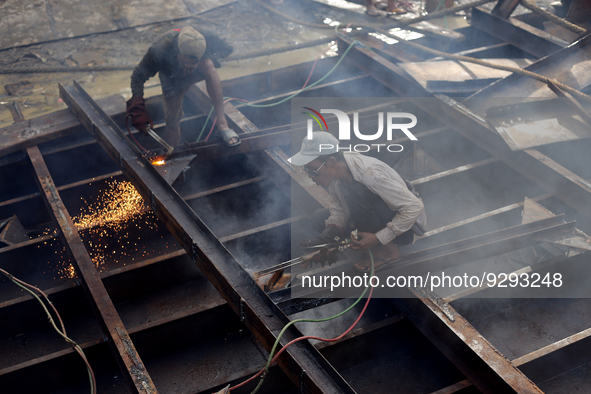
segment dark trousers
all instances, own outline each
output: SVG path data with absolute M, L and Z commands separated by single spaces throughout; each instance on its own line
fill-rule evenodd
M 181 142 L 181 137 L 180 122 L 183 115 L 183 104 L 184 98 L 187 92 L 193 84 L 204 79 L 200 73 L 198 77 L 192 76 L 186 79 L 174 80 L 164 75 L 159 75 L 163 93 L 163 104 L 165 117 L 166 127 L 164 135 L 164 139 L 172 146 L 178 146 Z
M 398 211 L 392 211 L 384 201 L 377 195 L 373 193 L 364 185 L 355 181 L 353 185 L 349 185 L 343 182 L 341 188 L 346 201 L 349 207 L 352 220 L 356 229 L 361 232 L 375 233 L 384 228 L 388 222 L 392 221 Z M 311 219 L 314 229 L 319 232 L 323 231 L 325 227 L 324 221 L 330 216 L 329 209 L 320 209 L 315 211 Z M 393 239 L 396 245 L 406 245 L 412 243 L 414 239 L 414 234 L 411 229 Z

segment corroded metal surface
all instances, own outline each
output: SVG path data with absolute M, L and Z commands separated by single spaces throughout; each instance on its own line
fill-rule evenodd
M 62 97 L 81 121 L 120 166 L 146 200 L 151 202 L 152 209 L 192 257 L 194 261 L 265 348 L 270 349 L 278 333 L 289 320 L 254 282 L 233 257 L 182 198 L 159 175 L 156 171 L 125 138 L 120 130 L 112 121 L 90 98 L 78 84 L 74 82 L 74 87 L 67 89 L 60 85 L 60 92 Z M 313 393 L 353 393 L 353 390 L 309 342 L 301 342 L 287 349 L 278 360 L 279 365 L 297 387 L 305 386 L 307 391 Z M 281 345 L 302 335 L 298 329 L 291 325 L 282 338 Z
M 512 151 L 487 122 L 470 104 L 477 104 L 485 101 L 481 98 L 479 102 L 472 99 L 461 103 L 443 95 L 434 95 L 426 91 L 407 76 L 399 67 L 364 47 L 354 46 L 347 56 L 348 61 L 367 72 L 380 82 L 400 94 L 418 97 L 433 97 L 438 100 L 425 102 L 424 109 L 432 113 L 438 113 L 441 121 L 460 134 L 494 156 L 500 159 L 531 180 L 553 192 L 556 196 L 586 216 L 591 218 L 591 189 L 579 181 L 580 177 L 534 149 L 528 149 L 524 151 Z M 586 48 L 580 56 L 587 57 L 591 34 L 574 44 L 557 53 L 532 64 L 528 69 L 538 73 L 542 68 L 545 74 L 550 75 L 556 70 L 566 77 L 566 72 L 559 67 L 560 60 L 565 57 L 572 63 L 576 61 L 578 49 Z M 521 76 L 513 75 L 479 92 L 478 96 L 489 90 L 492 95 L 503 86 L 508 86 L 508 91 L 502 91 L 507 96 L 520 97 L 519 92 L 512 92 L 513 85 Z M 338 36 L 339 46 L 344 49 L 352 42 L 349 38 Z M 590 82 L 591 75 L 583 71 L 580 87 Z M 530 85 L 539 81 L 529 80 L 524 83 Z M 422 100 L 416 100 L 419 106 L 423 105 Z
M 585 110 L 579 105 L 575 111 L 567 98 L 546 100 L 530 99 L 523 99 L 520 103 L 491 107 L 496 101 L 500 103 L 505 102 L 506 98 L 501 99 L 491 99 L 488 104 L 486 117 L 500 134 L 512 150 L 519 150 L 563 141 L 567 141 L 590 137 L 589 123 L 580 121 L 581 114 L 586 114 Z
M 222 5 L 231 3 L 237 0 L 224 0 L 190 1 L 175 0 L 164 4 L 159 1 L 148 1 L 139 3 L 135 0 L 113 1 L 98 3 L 90 3 L 79 0 L 72 0 L 56 2 L 49 2 L 42 5 L 32 0 L 18 1 L 9 0 L 3 7 L 3 11 L 6 17 L 0 24 L 0 49 L 58 39 L 117 30 L 125 27 L 138 26 L 185 17 L 191 14 L 197 14 Z
M 97 310 L 97 314 L 114 346 L 116 359 L 122 364 L 122 371 L 129 380 L 132 392 L 155 394 L 157 391 L 147 372 L 137 373 L 145 369 L 132 343 L 127 334 L 119 316 L 84 245 L 68 212 L 62 201 L 39 149 L 35 146 L 27 149 L 27 153 L 37 175 L 40 188 L 52 214 L 57 222 L 62 233 L 63 241 L 67 252 L 71 255 L 93 307 Z
M 510 18 L 504 19 L 494 15 L 483 7 L 474 7 L 472 11 L 471 25 L 519 48 L 537 57 L 543 57 L 553 53 L 565 47 L 568 43 L 526 23 L 514 18 Z
M 451 306 L 423 289 L 409 289 L 418 298 L 407 302 L 400 300 L 395 302 L 407 315 L 412 322 L 463 372 L 478 389 L 484 393 L 498 394 L 503 393 L 540 394 L 544 393 L 489 342 L 462 316 Z
M 32 119 L 21 121 L 12 125 L 2 129 L 3 135 L 0 141 L 0 156 L 53 139 L 70 134 L 77 130 L 80 124 L 78 120 L 66 109 Z M 98 101 L 104 110 L 110 115 L 117 113 L 124 107 L 124 102 L 123 97 L 119 95 L 115 95 Z

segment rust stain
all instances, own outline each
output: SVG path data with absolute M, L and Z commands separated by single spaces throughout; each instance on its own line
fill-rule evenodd
M 518 393 L 529 394 L 541 394 L 542 392 L 533 382 L 512 364 L 510 360 L 495 347 L 485 338 L 466 320 L 462 316 L 457 314 L 453 308 L 442 300 L 440 301 L 447 305 L 447 308 L 441 308 L 438 302 L 428 295 L 428 289 L 420 289 L 417 295 L 427 303 L 438 309 L 431 308 L 435 314 L 444 321 L 443 315 L 445 315 L 448 321 L 446 325 L 484 361 L 510 386 Z M 450 320 L 446 312 L 453 312 L 454 320 Z M 419 289 L 414 288 L 415 291 Z
M 131 375 L 135 377 L 137 383 L 140 383 L 143 389 L 150 394 L 156 394 L 157 392 L 149 376 L 146 375 L 144 365 L 140 360 L 133 344 L 127 332 L 123 329 L 117 326 L 115 329 L 122 343 L 125 350 L 133 364 L 129 369 Z
M 40 180 L 43 190 L 48 198 L 48 202 L 55 208 L 55 215 L 57 220 L 65 235 L 68 237 L 72 236 L 73 230 L 69 225 L 64 212 L 58 192 L 51 178 L 52 177 L 41 177 Z

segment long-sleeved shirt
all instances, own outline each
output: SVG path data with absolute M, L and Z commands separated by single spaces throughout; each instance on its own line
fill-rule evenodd
M 424 206 L 421 200 L 410 191 L 401 176 L 387 164 L 377 159 L 356 153 L 344 153 L 343 155 L 354 180 L 363 184 L 372 192 L 381 197 L 391 210 L 396 213 L 386 226 L 375 234 L 379 241 L 385 245 L 401 234 L 410 229 L 424 211 Z M 343 229 L 347 228 L 350 217 L 350 211 L 341 188 L 343 180 L 335 180 L 329 187 L 329 192 L 331 196 L 330 215 L 324 224 L 329 225 L 335 225 Z
M 159 72 L 162 85 L 163 94 L 170 95 L 176 90 L 187 84 L 191 84 L 203 80 L 204 76 L 197 68 L 191 73 L 187 75 L 185 69 L 179 64 L 178 57 L 178 31 L 173 30 L 164 34 L 151 46 L 146 54 L 138 65 L 134 70 L 131 77 L 131 85 L 132 95 L 143 97 L 144 91 L 144 83 Z M 203 35 L 206 41 L 206 49 L 202 59 L 207 58 L 212 60 L 216 68 L 221 67 L 218 59 L 226 57 L 232 53 L 233 48 L 228 42 L 215 34 L 203 28 L 196 29 Z

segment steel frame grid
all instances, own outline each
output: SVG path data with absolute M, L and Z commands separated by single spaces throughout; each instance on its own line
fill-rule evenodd
M 171 186 L 164 181 L 152 166 L 126 138 L 116 124 L 97 106 L 76 81 L 70 89 L 60 85 L 60 95 L 82 123 L 117 163 L 147 201 L 151 202 L 151 208 L 181 244 L 243 322 L 248 327 L 263 346 L 270 350 L 277 334 L 290 320 L 283 313 L 254 282 L 222 244 Z M 309 342 L 302 342 L 291 347 L 279 358 L 278 362 L 284 372 L 297 387 L 306 387 L 306 392 L 317 393 L 355 393 L 350 386 Z M 303 335 L 295 326 L 291 326 L 282 337 L 281 345 Z

